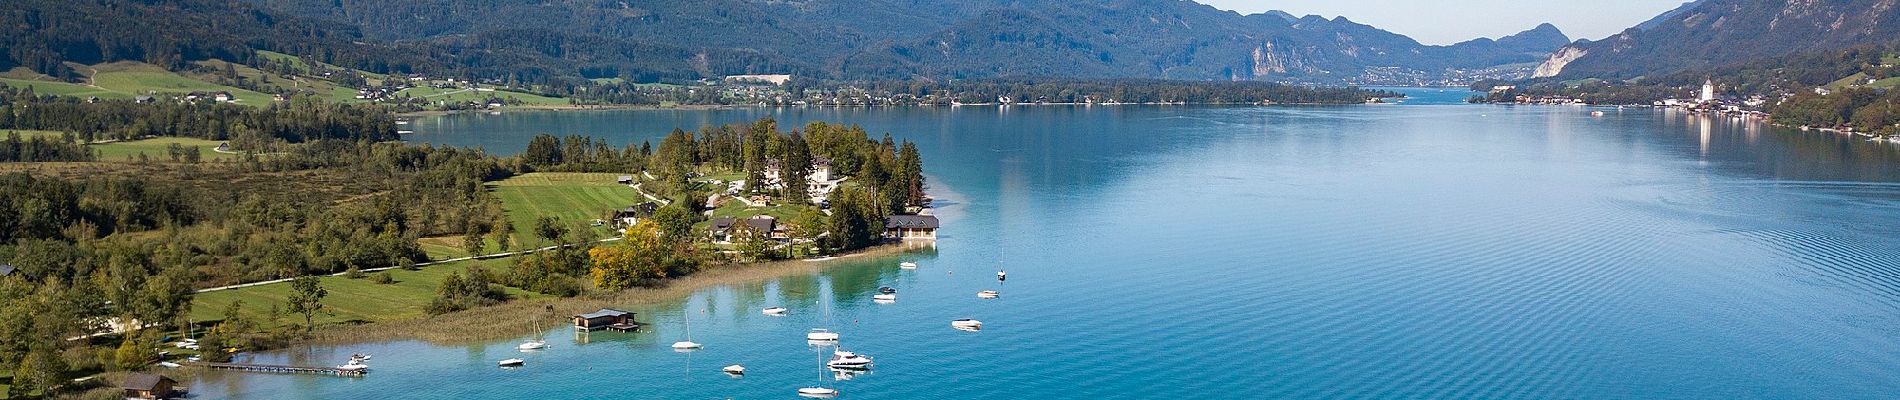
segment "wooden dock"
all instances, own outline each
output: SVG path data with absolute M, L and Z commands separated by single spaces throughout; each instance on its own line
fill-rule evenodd
M 638 323 L 629 322 L 625 323 L 618 323 L 607 326 L 606 329 L 615 331 L 626 332 L 630 332 L 639 330 L 640 326 Z
M 233 370 L 255 372 L 330 375 L 348 377 L 357 377 L 366 375 L 366 370 L 348 370 L 331 367 L 312 367 L 277 365 L 240 363 L 190 362 L 183 365 L 203 367 L 211 369 Z

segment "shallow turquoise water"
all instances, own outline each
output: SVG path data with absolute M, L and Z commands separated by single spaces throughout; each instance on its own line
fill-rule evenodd
M 709 289 L 665 307 L 635 308 L 649 332 L 575 337 L 565 328 L 550 330 L 552 349 L 527 355 L 513 350 L 522 337 L 462 347 L 402 341 L 255 355 L 261 361 L 335 365 L 354 352 L 373 353 L 374 373 L 362 379 L 219 373 L 189 384 L 202 398 L 786 398 L 821 378 L 851 398 L 1681 398 L 1900 398 L 1900 177 L 1900 147 L 1648 109 L 1613 110 L 1594 118 L 1584 108 L 1458 105 L 1463 95 L 1431 93 L 1399 105 L 1331 107 L 988 107 L 865 109 L 765 109 L 460 115 L 417 120 L 411 140 L 515 153 L 532 133 L 587 134 L 623 142 L 658 139 L 666 130 L 773 115 L 784 121 L 849 121 L 919 143 L 946 226 L 938 245 L 901 256 L 923 267 L 900 271 L 897 258 L 873 259 L 771 281 Z M 826 302 L 846 347 L 877 357 L 875 372 L 841 382 L 821 372 L 801 333 L 823 323 L 819 303 Z M 692 338 L 707 348 L 678 354 L 666 347 L 683 336 L 682 318 L 692 318 Z M 980 334 L 951 330 L 947 322 L 969 316 L 987 323 Z M 870 296 L 879 285 L 900 289 L 896 304 L 872 304 Z M 498 370 L 495 359 L 526 357 L 526 368 Z M 717 370 L 741 362 L 752 372 L 735 380 Z M 776 304 L 793 308 L 787 317 L 763 316 L 757 310 Z M 978 300 L 974 293 L 1001 289 L 1002 299 Z M 992 278 L 999 267 L 1010 271 L 1007 284 Z

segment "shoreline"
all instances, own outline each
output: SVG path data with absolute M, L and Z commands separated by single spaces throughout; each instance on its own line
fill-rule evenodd
M 520 106 L 495 110 L 431 110 L 394 113 L 397 117 L 428 117 L 493 111 L 506 112 L 569 112 L 647 110 L 686 110 L 691 111 L 733 109 L 776 108 L 926 108 L 949 107 L 1001 107 L 1024 106 L 1235 106 L 1258 107 L 1285 106 L 1338 106 L 1391 104 L 1387 103 L 1350 102 L 1334 103 L 1312 102 L 1171 102 L 1115 103 L 1072 103 L 1064 102 L 1032 103 L 1005 104 L 991 103 L 922 104 L 827 104 L 781 105 L 747 104 L 721 105 L 679 105 L 671 106 L 632 104 L 628 105 L 566 106 Z
M 898 255 L 925 248 L 924 242 L 898 242 L 884 244 L 822 259 L 795 259 L 717 266 L 687 276 L 666 281 L 655 287 L 637 287 L 609 293 L 590 294 L 568 298 L 549 298 L 511 301 L 501 304 L 423 318 L 356 325 L 334 325 L 320 328 L 307 338 L 293 342 L 289 346 L 361 344 L 402 340 L 417 340 L 440 345 L 460 344 L 533 334 L 550 328 L 541 325 L 552 321 L 556 327 L 569 323 L 567 316 L 603 308 L 637 308 L 676 300 L 697 291 L 711 287 L 759 281 L 811 272 L 863 259 Z

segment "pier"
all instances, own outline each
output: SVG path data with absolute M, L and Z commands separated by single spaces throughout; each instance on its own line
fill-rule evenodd
M 366 370 L 349 370 L 331 367 L 312 367 L 277 365 L 240 363 L 191 362 L 183 365 L 203 367 L 211 369 L 232 370 L 255 372 L 330 375 L 348 377 L 357 377 L 366 375 Z

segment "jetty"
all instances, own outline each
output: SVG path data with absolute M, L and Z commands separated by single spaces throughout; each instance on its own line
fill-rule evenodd
M 366 375 L 366 370 L 352 370 L 330 367 L 314 367 L 240 363 L 188 362 L 183 365 L 203 367 L 211 369 L 232 370 L 255 372 L 330 375 L 348 377 L 357 377 Z

